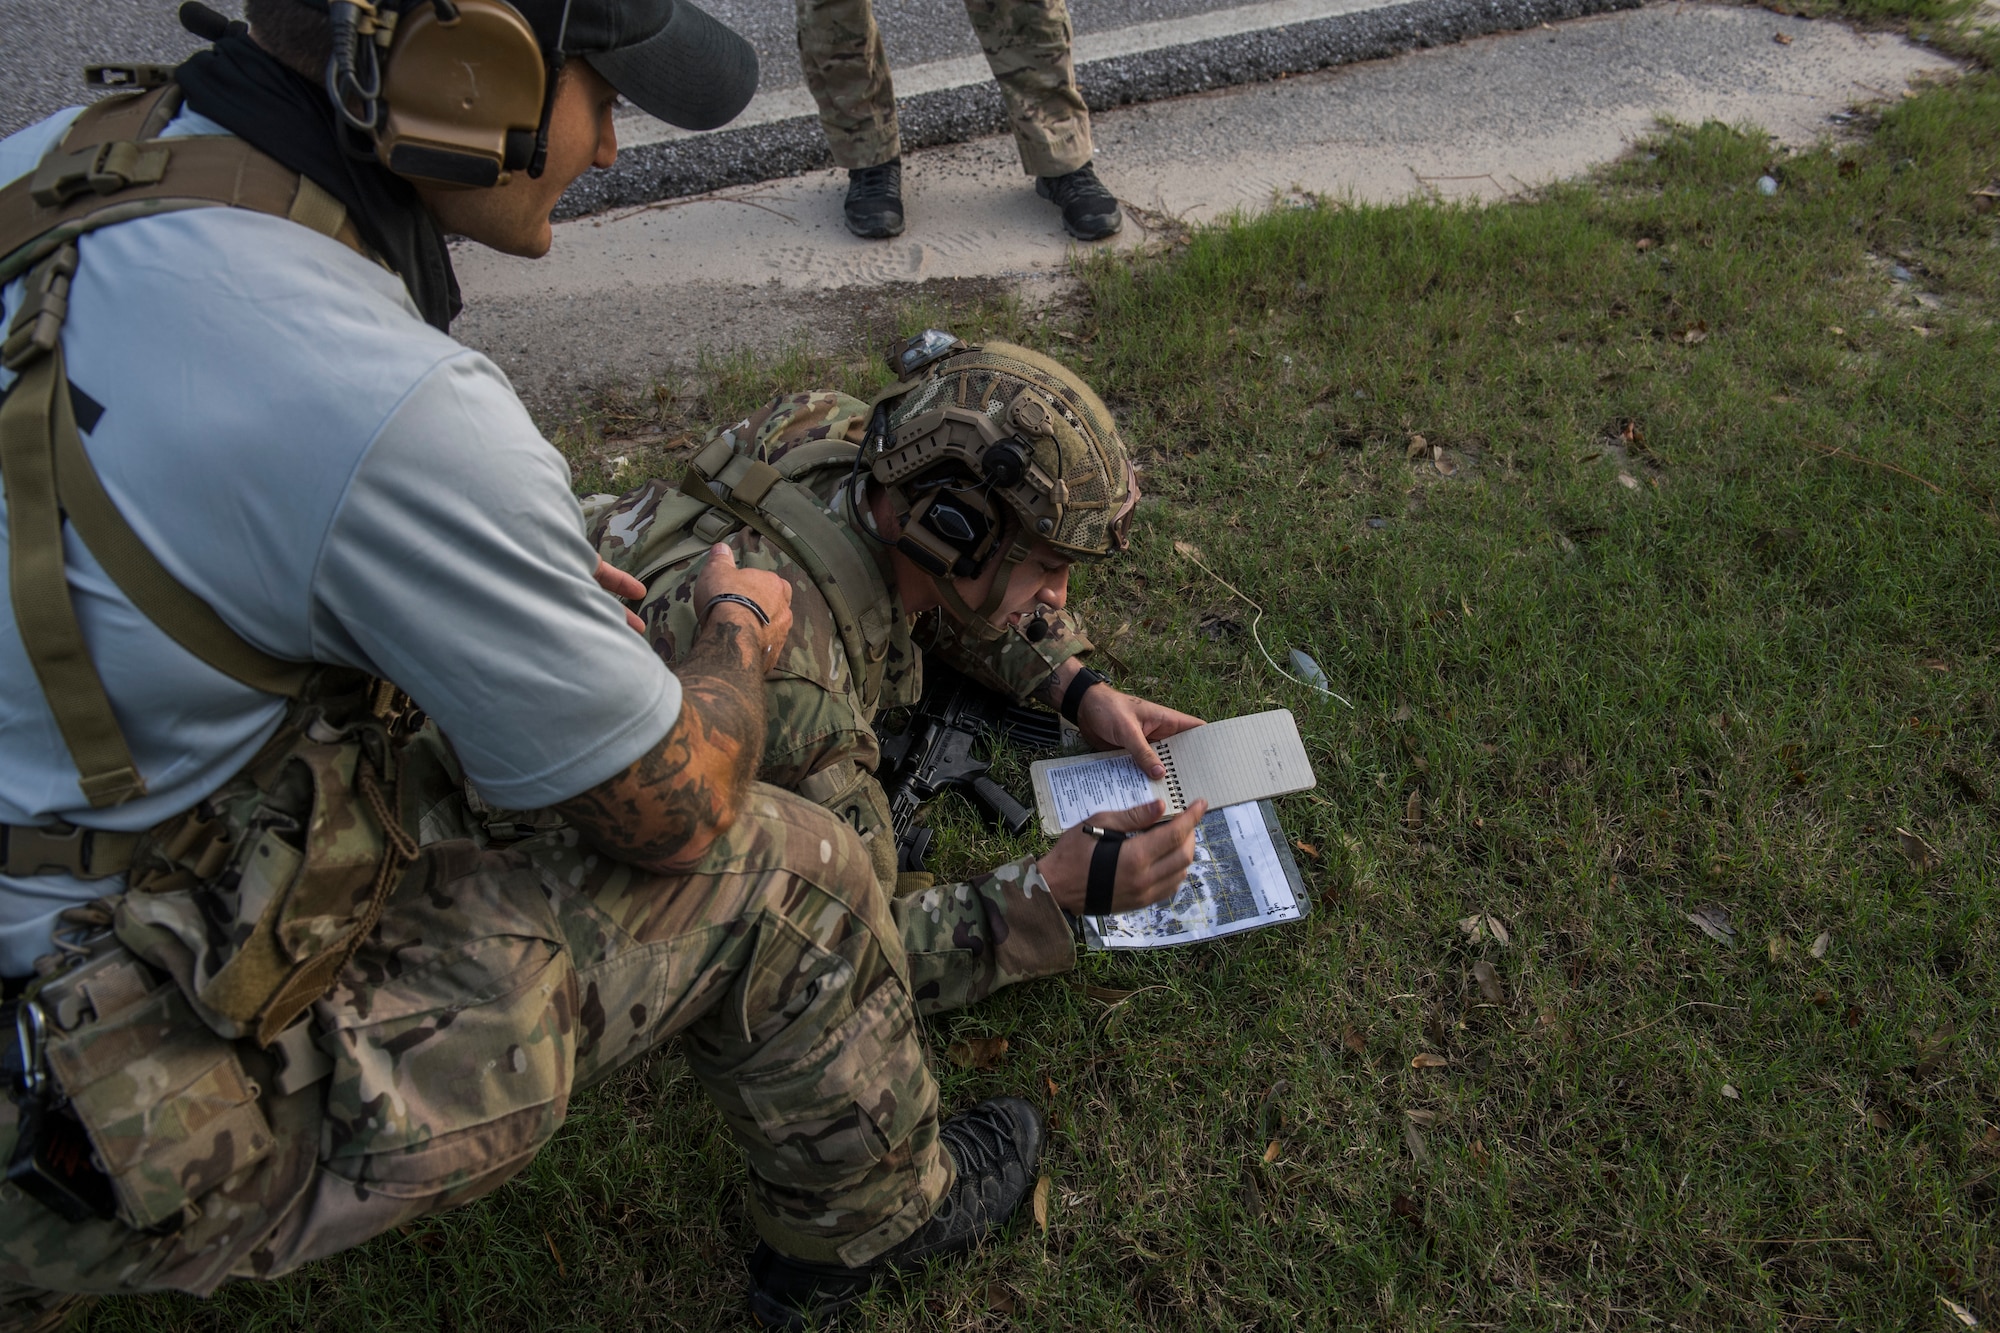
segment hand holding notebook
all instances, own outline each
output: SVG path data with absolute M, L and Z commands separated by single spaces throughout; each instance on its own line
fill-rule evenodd
M 1155 743 L 1154 747 L 1167 771 L 1164 779 L 1148 780 L 1128 753 L 1108 752 L 1035 762 L 1030 769 L 1044 832 L 1052 837 L 1102 811 L 1126 809 L 1154 799 L 1165 801 L 1169 817 L 1201 799 L 1215 809 L 1311 789 L 1317 783 L 1292 715 L 1288 710 L 1275 710 L 1197 726 Z

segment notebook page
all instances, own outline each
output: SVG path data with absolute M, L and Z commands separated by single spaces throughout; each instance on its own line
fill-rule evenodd
M 1213 807 L 1224 807 L 1309 789 L 1317 784 L 1292 715 L 1286 710 L 1273 710 L 1207 724 L 1175 735 L 1160 744 L 1186 804 L 1205 799 Z
M 1046 761 L 1036 766 L 1037 788 L 1046 787 L 1047 800 L 1040 802 L 1046 817 L 1052 813 L 1057 832 L 1073 826 L 1100 812 L 1123 810 L 1155 799 L 1160 785 L 1148 780 L 1129 755 L 1121 752 L 1084 757 L 1073 761 Z

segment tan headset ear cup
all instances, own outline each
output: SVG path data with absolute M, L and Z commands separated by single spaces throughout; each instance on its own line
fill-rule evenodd
M 535 135 L 540 125 L 547 89 L 548 65 L 532 28 L 516 9 L 501 0 L 457 0 L 458 18 L 449 24 L 440 22 L 432 5 L 418 5 L 402 15 L 383 64 L 383 123 L 375 138 L 378 158 L 393 173 L 429 184 L 470 188 L 503 184 L 509 173 L 508 135 Z

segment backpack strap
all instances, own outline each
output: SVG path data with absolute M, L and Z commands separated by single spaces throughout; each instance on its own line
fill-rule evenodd
M 295 698 L 303 694 L 316 664 L 284 661 L 249 644 L 160 564 L 120 513 L 90 463 L 75 420 L 60 338 L 78 260 L 77 237 L 103 226 L 179 208 L 230 206 L 284 216 L 366 252 L 339 202 L 312 182 L 233 138 L 157 139 L 179 105 L 178 89 L 169 87 L 103 101 L 85 109 L 30 176 L 0 191 L 0 283 L 28 269 L 25 296 L 0 345 L 0 365 L 18 375 L 0 408 L 0 476 L 7 508 L 10 595 L 21 640 L 80 775 L 81 790 L 94 809 L 120 805 L 146 790 L 82 636 L 66 578 L 62 529 L 66 518 L 123 594 L 162 631 L 211 668 L 259 691 Z
M 793 466 L 784 470 L 735 451 L 724 436 L 709 445 L 692 459 L 681 483 L 681 492 L 727 513 L 759 532 L 803 567 L 826 601 L 851 663 L 863 707 L 872 708 L 878 699 L 891 635 L 894 603 L 877 563 L 869 559 L 813 492 L 790 477 L 836 462 L 851 463 L 859 448 L 835 440 L 812 446 L 812 457 L 785 461 Z

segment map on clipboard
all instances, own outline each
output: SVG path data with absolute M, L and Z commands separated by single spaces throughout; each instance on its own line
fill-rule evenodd
M 1197 828 L 1195 862 L 1175 895 L 1163 902 L 1134 912 L 1082 918 L 1086 942 L 1093 950 L 1148 949 L 1195 943 L 1302 918 L 1311 910 L 1305 884 L 1271 802 L 1264 800 L 1209 810 Z

